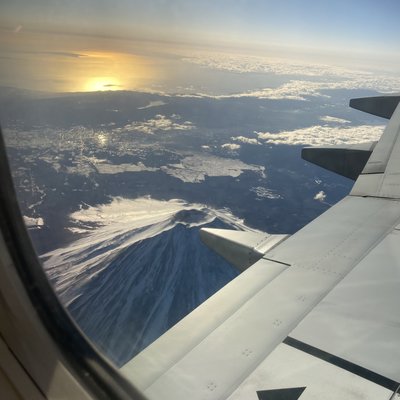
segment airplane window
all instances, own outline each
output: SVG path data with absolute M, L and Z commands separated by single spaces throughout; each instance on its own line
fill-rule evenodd
M 311 164 L 301 159 L 301 148 L 377 141 L 387 122 L 375 116 L 354 111 L 348 107 L 349 99 L 400 90 L 397 36 L 389 30 L 398 5 L 394 2 L 387 8 L 369 1 L 366 7 L 346 2 L 323 2 L 308 8 L 308 2 L 289 1 L 282 5 L 268 1 L 228 2 L 179 1 L 115 2 L 34 2 L 3 1 L 0 19 L 0 121 L 23 220 L 45 272 L 61 303 L 86 335 L 117 367 L 122 367 L 211 296 L 241 274 L 240 270 L 200 241 L 200 228 L 232 229 L 246 232 L 291 235 L 348 195 L 354 181 Z

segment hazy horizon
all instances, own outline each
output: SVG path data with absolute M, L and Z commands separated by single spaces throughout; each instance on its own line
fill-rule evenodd
M 3 1 L 0 19 L 0 54 L 2 61 L 0 68 L 0 85 L 52 92 L 87 92 L 103 90 L 128 90 L 167 93 L 203 93 L 213 95 L 236 94 L 263 88 L 274 88 L 290 80 L 305 76 L 310 80 L 331 76 L 339 77 L 361 72 L 394 80 L 400 77 L 398 70 L 400 59 L 397 51 L 400 28 L 393 21 L 400 10 L 398 2 L 389 0 L 380 3 L 365 1 L 362 6 L 343 1 L 331 2 L 296 1 L 292 0 L 280 6 L 269 1 L 211 2 L 155 1 L 143 3 L 120 0 L 111 4 L 89 0 L 79 3 L 49 2 L 42 0 L 35 2 L 17 1 Z M 220 71 L 231 74 L 221 77 Z M 393 90 L 398 90 L 395 81 Z

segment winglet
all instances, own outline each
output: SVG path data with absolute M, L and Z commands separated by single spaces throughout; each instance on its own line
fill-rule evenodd
M 241 231 L 222 229 L 202 228 L 200 232 L 201 241 L 232 264 L 241 271 L 243 271 L 263 257 L 266 252 L 288 237 L 288 235 L 269 235 L 261 232 Z
M 334 172 L 351 179 L 356 180 L 364 169 L 377 143 L 378 142 L 371 142 L 369 143 L 356 144 L 341 146 L 311 147 L 302 149 L 302 158 L 321 167 Z M 400 101 L 400 95 L 390 95 L 386 96 L 381 96 L 350 99 L 350 107 L 365 112 L 384 118 L 390 119 Z
M 396 108 L 400 101 L 400 95 L 390 96 L 381 96 L 351 99 L 349 104 L 352 108 L 381 117 L 388 119 L 391 118 Z
M 307 147 L 302 149 L 301 157 L 305 160 L 331 171 L 353 180 L 356 180 L 363 170 L 377 142 L 369 142 L 360 144 L 331 146 L 323 147 Z

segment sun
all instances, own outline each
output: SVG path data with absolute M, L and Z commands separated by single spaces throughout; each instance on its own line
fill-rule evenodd
M 104 77 L 95 77 L 91 78 L 86 81 L 84 90 L 88 92 L 99 91 L 104 91 L 121 90 L 122 86 L 120 82 L 117 78 L 108 76 Z

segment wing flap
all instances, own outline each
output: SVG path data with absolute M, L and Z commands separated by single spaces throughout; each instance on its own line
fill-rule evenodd
M 261 232 L 241 231 L 224 229 L 202 228 L 200 234 L 201 239 L 205 244 L 232 264 L 240 271 L 243 271 L 260 259 L 266 252 L 287 238 L 289 235 L 269 235 Z

